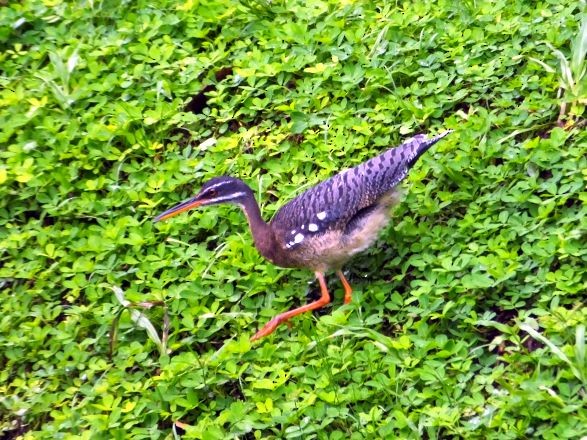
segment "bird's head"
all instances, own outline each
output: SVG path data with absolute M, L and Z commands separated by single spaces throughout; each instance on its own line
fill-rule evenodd
M 155 217 L 154 222 L 164 220 L 174 216 L 182 212 L 201 206 L 225 203 L 243 204 L 247 198 L 252 196 L 252 190 L 242 181 L 236 178 L 225 176 L 220 176 L 207 181 L 196 195 L 186 200 Z

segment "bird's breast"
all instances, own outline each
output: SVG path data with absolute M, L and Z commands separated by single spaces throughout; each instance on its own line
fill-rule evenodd
M 375 206 L 367 213 L 356 219 L 351 228 L 347 229 L 340 228 L 330 229 L 310 237 L 302 242 L 296 247 L 286 252 L 288 267 L 308 268 L 316 271 L 323 271 L 340 268 L 354 255 L 368 248 L 376 239 L 379 232 L 389 223 L 389 205 L 382 204 Z

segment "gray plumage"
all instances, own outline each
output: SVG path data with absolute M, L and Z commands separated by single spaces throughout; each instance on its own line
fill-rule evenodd
M 329 235 L 329 240 L 342 241 L 336 245 L 344 247 L 345 238 L 353 234 L 357 228 L 361 228 L 371 215 L 377 214 L 382 208 L 386 210 L 399 198 L 395 188 L 406 176 L 421 155 L 437 142 L 453 131 L 449 130 L 429 139 L 424 135 L 418 135 L 391 149 L 363 163 L 329 178 L 303 193 L 282 207 L 275 215 L 270 223 L 275 233 L 277 241 L 287 249 L 300 254 L 300 258 L 306 267 L 308 258 L 314 255 L 323 260 L 328 250 L 316 246 L 320 244 L 319 235 Z M 319 261 L 314 264 L 326 268 L 338 265 L 343 256 L 335 255 L 332 261 Z M 340 237 L 333 237 L 333 231 L 341 231 Z M 298 262 L 291 260 L 290 265 L 296 267 Z M 376 237 L 372 237 L 366 245 L 370 244 Z M 357 252 L 365 246 L 360 245 Z

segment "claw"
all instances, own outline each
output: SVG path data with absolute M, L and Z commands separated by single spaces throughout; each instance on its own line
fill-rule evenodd
M 282 315 L 278 315 L 267 323 L 266 325 L 251 337 L 250 341 L 255 341 L 269 335 L 270 334 L 278 327 L 281 322 L 280 318 L 281 316 Z

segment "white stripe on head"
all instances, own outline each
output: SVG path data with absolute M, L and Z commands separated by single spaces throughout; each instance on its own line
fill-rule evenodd
M 220 203 L 221 202 L 233 200 L 245 195 L 245 192 L 236 192 L 238 193 L 233 193 L 228 195 L 205 200 L 206 204 Z

